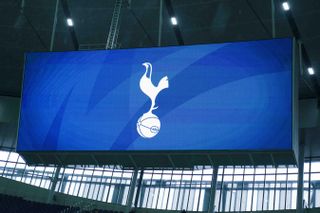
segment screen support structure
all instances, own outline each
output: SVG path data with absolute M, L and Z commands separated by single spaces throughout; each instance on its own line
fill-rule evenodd
M 159 48 L 161 46 L 162 34 L 163 17 L 163 0 L 159 0 L 160 5 L 159 12 L 159 25 L 158 40 L 158 44 Z
M 303 128 L 300 130 L 299 145 L 298 143 L 299 148 L 298 157 L 298 183 L 297 202 L 297 212 L 300 213 L 304 212 L 303 198 L 304 188 L 304 158 L 305 138 L 305 132 Z M 298 42 L 299 60 L 299 76 L 304 74 L 300 72 L 303 70 L 302 50 L 302 46 L 301 42 Z
M 138 207 L 138 203 L 141 190 L 142 183 L 144 171 L 145 170 L 141 169 L 139 178 L 137 188 L 136 190 L 136 194 L 134 204 L 134 208 L 137 208 Z
M 272 38 L 275 38 L 276 36 L 275 21 L 275 0 L 271 0 L 271 9 L 272 25 Z
M 216 166 L 214 168 L 213 166 L 213 171 L 211 183 L 210 196 L 210 201 L 209 205 L 208 210 L 209 213 L 214 213 L 215 211 L 215 207 L 214 205 L 216 193 L 216 189 L 218 173 L 218 168 L 220 167 Z
M 55 190 L 58 180 L 61 168 L 60 164 L 56 169 L 54 173 L 54 178 L 53 178 L 51 186 L 49 190 L 49 194 L 47 199 L 47 203 L 51 203 L 52 202 L 55 191 Z M 56 30 L 57 20 L 58 16 L 59 2 L 61 0 L 56 0 L 56 3 L 54 17 L 52 28 L 52 31 L 50 43 L 50 52 L 52 52 L 54 47 L 55 34 Z
M 299 143 L 299 153 L 298 172 L 298 182 L 297 201 L 297 212 L 299 213 L 303 213 L 304 211 L 304 201 L 303 197 L 304 189 L 304 153 L 305 137 L 304 130 L 301 130 L 301 135 Z
M 58 166 L 55 171 L 54 174 L 54 175 L 51 186 L 49 190 L 49 194 L 48 196 L 47 203 L 51 203 L 53 199 L 54 193 L 55 195 L 55 190 L 58 180 L 61 168 L 62 167 Z
M 56 0 L 55 12 L 54 16 L 54 20 L 52 28 L 52 31 L 50 43 L 50 51 L 53 51 L 54 42 L 55 38 L 56 27 L 57 23 L 58 10 L 59 6 L 59 0 Z
M 114 8 L 113 14 L 109 31 L 106 44 L 106 49 L 112 49 L 116 48 L 117 44 L 117 40 L 118 38 L 120 25 L 121 11 L 123 0 L 116 0 Z
M 131 210 L 132 205 L 134 196 L 134 194 L 137 182 L 137 179 L 139 171 L 140 170 L 136 169 L 135 168 L 132 180 L 130 187 L 130 189 L 127 202 L 127 206 L 126 211 L 125 213 L 129 213 Z

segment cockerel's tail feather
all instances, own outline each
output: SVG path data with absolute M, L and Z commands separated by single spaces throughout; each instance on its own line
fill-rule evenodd
M 162 78 L 159 82 L 157 87 L 159 92 L 164 89 L 169 88 L 169 84 L 168 77 L 166 76 Z

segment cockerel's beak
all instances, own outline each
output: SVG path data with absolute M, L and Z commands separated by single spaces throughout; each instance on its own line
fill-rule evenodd
M 152 69 L 152 65 L 148 62 L 145 62 L 141 65 L 145 66 L 146 69 L 145 74 L 148 78 L 151 78 Z
M 141 65 L 145 66 L 147 68 L 149 66 L 148 62 L 146 62 Z

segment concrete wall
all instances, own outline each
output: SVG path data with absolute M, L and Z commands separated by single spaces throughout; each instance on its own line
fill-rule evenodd
M 30 200 L 38 202 L 46 202 L 48 197 L 48 190 L 41 188 L 33 186 L 16 181 L 1 177 L 0 178 L 0 193 L 14 196 L 18 196 L 23 198 L 27 200 Z
M 20 98 L 1 96 L 0 97 L 0 122 L 8 122 L 6 123 L 13 122 L 18 122 L 20 105 Z
M 320 118 L 319 103 L 317 99 L 308 99 L 304 100 L 301 100 L 299 104 L 300 112 L 300 128 L 303 128 L 305 131 L 305 157 L 320 157 Z
M 15 147 L 16 142 L 17 138 L 18 118 L 19 118 L 20 98 L 8 97 L 6 97 L 0 96 L 0 146 L 4 149 L 12 147 Z
M 24 198 L 26 200 L 34 201 L 36 202 L 47 203 L 49 194 L 49 190 L 41 188 L 9 179 L 0 177 L 0 193 Z M 69 206 L 76 206 L 82 209 L 87 210 L 97 209 L 112 210 L 123 211 L 125 210 L 125 206 L 110 204 L 98 201 L 91 200 L 74 196 L 68 195 L 61 193 L 55 193 L 53 197 L 52 204 L 55 204 Z
M 316 99 L 305 99 L 299 101 L 299 114 L 300 128 L 313 128 L 319 126 L 320 126 L 320 114 L 318 104 L 318 100 Z

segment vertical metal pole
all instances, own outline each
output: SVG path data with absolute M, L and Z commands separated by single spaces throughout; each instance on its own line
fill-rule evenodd
M 3 168 L 3 172 L 2 172 L 1 176 L 5 176 L 5 174 L 7 166 L 9 159 L 10 156 L 12 152 L 9 152 L 7 156 L 7 158 L 5 162 L 5 164 Z
M 254 199 L 258 199 L 254 196 L 255 194 L 255 185 L 256 171 L 256 166 L 254 166 L 254 171 L 253 178 L 252 189 L 251 204 L 251 211 L 250 209 L 251 213 L 253 210 L 254 205 L 253 207 Z
M 159 189 L 157 195 L 156 205 L 155 209 L 159 208 L 158 207 L 160 192 L 160 190 L 162 186 L 161 182 L 163 179 L 163 176 L 164 170 L 162 170 L 160 178 L 161 181 L 160 180 L 159 183 Z M 160 208 L 161 210 L 161 207 Z
M 223 210 L 219 207 L 221 207 L 222 200 L 221 202 L 222 199 L 222 196 L 224 188 L 223 189 L 224 179 L 225 166 L 223 166 L 222 177 L 220 189 L 219 203 L 218 206 L 218 212 Z
M 158 46 L 160 47 L 161 45 L 162 33 L 163 17 L 163 0 L 158 0 L 160 1 L 159 16 L 159 24 L 158 39 Z
M 136 169 L 134 171 L 133 177 L 132 179 L 129 193 L 127 203 L 126 213 L 130 212 L 130 209 L 131 211 L 133 201 L 134 193 L 136 186 L 138 174 L 138 171 L 140 170 Z
M 76 165 L 75 164 L 72 172 L 71 177 L 69 183 L 70 181 L 68 189 L 66 194 L 69 194 L 70 193 L 70 189 L 72 185 L 73 179 L 74 174 L 76 169 Z M 65 181 L 68 182 L 68 179 Z
M 215 204 L 214 206 L 216 191 L 217 182 L 218 172 L 218 166 L 215 166 L 213 169 L 213 171 L 211 183 L 210 196 L 210 200 L 208 209 L 208 213 L 213 213 L 215 210 Z
M 114 166 L 113 165 L 113 169 L 111 174 L 110 181 L 108 189 L 107 196 L 105 202 L 108 203 L 109 194 L 111 190 L 113 177 L 114 177 L 114 172 L 116 167 Z
M 91 184 L 89 184 L 88 191 L 86 195 L 86 198 L 91 199 L 93 199 L 93 194 L 94 194 L 92 191 L 92 198 L 88 198 L 91 188 L 91 187 L 93 184 L 92 185 L 93 180 L 92 180 L 94 175 L 95 169 L 96 171 L 96 167 L 95 165 L 92 171 L 92 175 L 91 173 L 90 180 Z M 94 189 L 96 188 L 94 188 L 93 191 L 96 191 Z
M 166 208 L 164 209 L 168 210 L 168 206 L 170 195 L 171 188 L 172 184 L 173 174 L 173 170 L 171 170 L 170 184 L 169 187 L 168 196 L 166 206 Z M 172 209 L 172 204 L 171 207 Z
M 64 167 L 63 170 L 63 172 L 61 176 L 61 181 L 59 186 L 57 192 L 62 192 L 65 193 L 62 191 L 62 186 L 65 186 L 64 183 L 65 179 L 65 175 L 66 167 Z M 63 189 L 64 190 L 65 187 Z
M 40 188 L 41 186 L 42 182 L 45 175 L 45 169 L 44 167 L 42 174 L 41 175 L 41 179 L 39 185 Z
M 24 176 L 26 172 L 27 168 L 27 164 L 25 164 L 22 175 L 21 176 L 20 182 L 25 182 L 23 181 L 24 177 Z
M 38 166 L 34 166 L 31 177 L 30 178 L 30 182 L 28 183 L 32 184 L 34 174 L 37 167 Z
M 138 206 L 138 202 L 141 189 L 143 177 L 144 171 L 145 170 L 141 169 L 140 175 L 138 183 L 137 190 L 135 198 L 134 207 L 137 208 Z M 152 180 L 151 181 L 152 183 Z
M 152 187 L 153 181 L 153 177 L 155 172 L 156 171 L 152 170 L 151 179 L 150 180 L 150 184 L 148 185 L 149 187 L 148 188 L 148 192 L 146 202 L 146 206 L 144 207 L 148 208 L 149 202 L 149 195 L 151 194 L 150 191 L 151 191 L 153 186 Z M 150 209 L 151 207 L 153 205 L 150 205 Z
M 287 209 L 287 200 L 288 186 L 288 165 L 286 165 L 286 179 L 285 194 L 285 200 L 284 209 Z
M 266 173 L 267 169 L 265 164 L 264 167 L 265 167 L 264 178 L 263 187 L 262 202 L 262 210 L 261 208 L 262 212 L 264 209 L 265 195 L 266 188 L 265 190 L 266 186 L 266 177 L 267 171 Z
M 304 174 L 304 131 L 302 128 L 301 132 L 301 136 L 299 144 L 299 155 L 298 160 L 299 158 L 298 167 L 298 184 L 297 201 L 297 213 L 303 213 L 304 206 L 303 205 L 303 200 L 304 182 L 303 178 Z
M 204 168 L 202 168 L 201 178 L 200 182 L 199 193 L 197 204 L 197 208 L 196 211 L 199 211 L 200 201 L 202 190 L 203 180 L 204 172 Z
M 176 204 L 176 208 L 173 210 L 179 210 L 179 206 L 180 196 L 182 185 L 184 183 L 182 183 L 184 172 L 184 167 L 181 174 L 180 182 L 179 183 L 178 194 Z
M 115 203 L 118 204 L 119 204 L 121 205 L 121 201 L 120 202 L 120 204 L 119 201 L 119 200 L 122 200 L 123 199 L 120 199 L 121 192 L 122 188 L 121 184 L 122 182 L 124 171 L 125 170 L 122 170 L 120 180 L 120 182 L 118 186 L 120 187 L 117 189 L 118 191 L 116 195 L 117 195 Z M 90 186 L 93 184 L 90 184 L 89 189 L 90 191 Z
M 232 211 L 234 211 L 234 209 L 231 209 L 232 204 L 232 200 L 233 196 L 232 198 L 233 192 L 233 190 L 234 186 L 233 188 L 234 182 L 235 170 L 235 166 L 233 166 L 232 179 L 231 184 L 230 197 L 229 208 L 229 212 Z M 235 207 L 236 203 L 236 200 L 235 202 L 233 207 Z
M 313 208 L 310 206 L 311 202 L 311 156 L 309 159 L 308 165 L 309 164 L 308 180 L 308 198 L 307 202 L 308 204 L 308 208 Z M 315 204 L 314 202 L 313 205 Z
M 17 160 L 16 160 L 14 168 L 11 175 L 11 179 L 15 178 L 14 177 L 14 175 L 16 168 L 16 167 L 18 163 L 18 158 L 19 160 L 20 156 L 18 156 Z M 42 179 L 41 178 L 41 180 L 42 180 Z M 40 181 L 40 183 L 41 183 L 41 182 Z
M 79 184 L 79 186 L 78 191 L 76 196 L 80 197 L 79 196 L 80 190 L 82 186 L 81 187 L 83 180 L 83 178 L 85 173 L 86 167 L 84 167 L 82 171 L 81 178 Z M 82 197 L 83 195 L 84 189 L 82 193 L 80 196 Z M 83 188 L 85 187 L 84 185 Z
M 276 34 L 275 23 L 275 3 L 274 1 L 276 0 L 271 0 L 271 8 L 272 24 L 272 38 L 275 38 Z
M 53 51 L 54 40 L 55 38 L 55 34 L 57 22 L 58 10 L 59 4 L 59 0 L 56 0 L 56 4 L 54 18 L 52 29 L 51 39 L 50 44 L 50 51 Z
M 242 211 L 242 206 L 243 200 L 242 202 L 244 188 L 244 184 L 246 171 L 246 166 L 244 165 L 243 173 L 242 180 L 241 192 L 240 197 L 240 202 L 239 211 Z
M 278 167 L 276 167 L 275 170 L 275 178 L 274 187 L 273 191 L 274 189 L 273 204 L 273 209 L 271 210 L 276 210 L 275 204 L 276 202 L 276 196 L 277 192 L 276 194 L 277 188 L 277 171 Z M 279 197 L 278 199 L 280 199 Z
M 304 129 L 301 129 L 300 131 L 300 135 L 298 143 L 299 143 L 299 149 L 298 154 L 299 152 L 298 161 L 298 185 L 297 200 L 296 205 L 297 203 L 297 211 L 298 213 L 302 213 L 304 208 L 303 203 L 304 183 L 304 157 L 305 133 Z M 302 65 L 303 61 L 302 56 L 302 46 L 301 42 L 298 42 L 299 60 L 299 65 L 300 73 L 299 71 L 300 75 L 303 69 Z
M 106 170 L 106 166 L 103 166 L 102 175 L 101 174 L 100 179 L 101 177 L 98 189 L 97 195 L 95 200 L 100 200 L 99 197 L 100 189 L 105 186 L 102 186 L 102 183 L 105 178 L 104 179 L 104 174 Z
M 192 184 L 193 180 L 192 182 L 194 175 L 194 168 L 192 171 L 191 178 L 189 186 L 189 190 L 187 200 L 187 205 L 185 210 L 188 210 L 189 206 L 190 198 L 189 200 L 190 196 L 190 193 L 192 189 Z M 190 207 L 193 208 L 193 206 Z M 194 201 L 193 199 L 192 202 Z
M 60 172 L 61 167 L 59 165 L 56 169 L 52 182 L 51 189 L 50 187 L 48 196 L 47 200 L 47 203 L 51 203 L 54 195 L 55 190 L 58 180 Z

